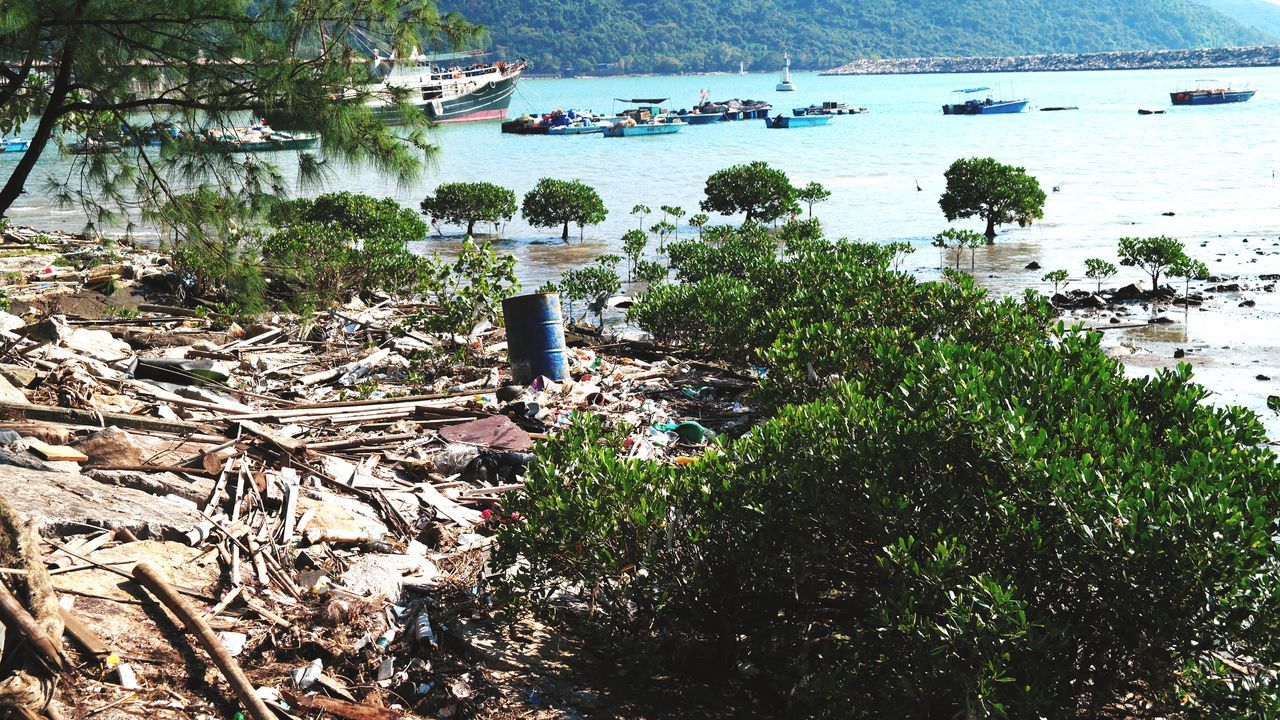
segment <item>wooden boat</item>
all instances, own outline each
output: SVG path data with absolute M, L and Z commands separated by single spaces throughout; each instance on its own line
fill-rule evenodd
M 1164 109 L 1156 108 L 1139 108 L 1137 112 L 1140 115 L 1156 115 L 1165 114 L 1166 111 Z
M 301 133 L 295 134 L 275 131 L 264 125 L 247 128 L 234 128 L 217 131 L 210 130 L 203 142 L 205 148 L 211 150 L 220 150 L 236 152 L 256 152 L 286 150 L 304 150 L 313 148 L 319 143 L 318 135 Z
M 972 115 L 1013 114 L 1025 111 L 1029 103 L 1029 99 L 1001 100 L 994 100 L 990 94 L 991 89 L 987 87 L 979 87 L 958 90 L 954 92 L 963 98 L 958 102 L 943 105 L 943 115 Z M 984 92 L 988 93 L 986 98 L 966 97 Z
M 1229 88 L 1219 88 L 1199 87 L 1193 90 L 1186 90 L 1170 92 L 1171 103 L 1175 106 L 1193 106 L 1210 105 L 1246 102 L 1256 94 L 1254 90 L 1236 90 Z
M 67 145 L 67 150 L 70 154 L 79 155 L 97 155 L 118 153 L 122 151 L 122 147 L 118 142 L 88 139 Z
M 863 114 L 869 111 L 865 107 L 851 106 L 847 104 L 831 101 L 827 101 L 819 105 L 811 105 L 805 108 L 793 108 L 793 116 L 820 115 L 844 115 Z
M 790 70 L 790 63 L 789 54 L 784 54 L 784 66 L 781 78 L 775 87 L 776 91 L 782 92 L 787 91 L 795 91 L 797 86 L 791 81 Z
M 3 138 L 0 142 L 0 152 L 7 153 L 21 153 L 29 149 L 30 141 L 19 137 Z
M 829 124 L 833 116 L 829 115 L 814 115 L 788 116 L 780 114 L 772 118 L 765 118 L 766 126 L 772 129 L 784 129 L 800 127 L 809 127 L 825 125 Z

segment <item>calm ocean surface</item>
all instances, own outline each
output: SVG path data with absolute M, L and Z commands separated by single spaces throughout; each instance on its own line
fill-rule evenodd
M 762 159 L 786 171 L 796 183 L 818 180 L 834 193 L 816 212 L 832 235 L 876 241 L 907 240 L 923 246 L 908 263 L 925 277 L 937 272 L 937 255 L 927 240 L 946 225 L 937 204 L 946 167 L 958 157 L 987 156 L 1026 167 L 1049 192 L 1044 221 L 1026 229 L 1005 228 L 995 247 L 977 252 L 978 278 L 999 293 L 1044 286 L 1039 273 L 1022 269 L 1032 259 L 1048 270 L 1062 267 L 1079 277 L 1085 257 L 1114 258 L 1115 243 L 1122 235 L 1177 235 L 1216 273 L 1253 278 L 1280 268 L 1280 68 L 1250 69 L 838 77 L 796 74 L 797 93 L 776 93 L 773 75 L 526 80 L 519 87 L 510 115 L 582 107 L 604 112 L 625 107 L 612 98 L 668 97 L 667 107 L 691 107 L 705 86 L 713 99 L 765 99 L 783 110 L 831 99 L 869 107 L 870 114 L 837 118 L 827 127 L 768 131 L 761 120 L 692 127 L 672 136 L 620 139 L 502 135 L 496 123 L 450 125 L 435 131 L 441 150 L 422 182 L 406 188 L 365 168 L 337 168 L 327 187 L 394 197 L 412 209 L 441 181 L 489 180 L 525 193 L 541 177 L 577 178 L 597 188 L 611 213 L 606 223 L 586 230 L 586 242 L 559 243 L 556 230 L 530 228 L 518 219 L 510 224 L 499 247 L 517 256 L 525 286 L 531 288 L 606 249 L 617 250 L 621 234 L 638 223 L 627 211 L 636 203 L 677 205 L 695 213 L 707 175 L 732 164 Z M 1256 307 L 1237 309 L 1238 297 L 1222 295 L 1175 326 L 1111 333 L 1108 341 L 1129 347 L 1134 372 L 1169 364 L 1173 347 L 1191 348 L 1198 375 L 1226 400 L 1260 408 L 1268 393 L 1280 393 L 1280 293 L 1256 293 Z M 1009 116 L 944 117 L 939 110 L 953 89 L 982 85 L 1032 100 L 1033 112 Z M 80 230 L 84 220 L 75 210 L 57 210 L 37 192 L 45 171 L 65 172 L 67 160 L 51 152 L 42 160 L 27 196 L 9 213 L 15 223 Z M 1251 103 L 1200 108 L 1170 108 L 1168 93 L 1205 77 L 1258 90 Z M 426 242 L 425 249 L 453 250 L 456 238 Z M 1138 116 L 1138 107 L 1167 108 L 1166 115 Z M 1047 106 L 1079 106 L 1074 112 L 1038 112 Z M 287 170 L 294 159 L 281 152 L 272 158 Z M 1126 268 L 1114 282 L 1141 278 Z

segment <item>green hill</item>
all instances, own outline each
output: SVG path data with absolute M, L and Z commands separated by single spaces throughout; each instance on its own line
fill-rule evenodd
M 1247 27 L 1276 36 L 1280 36 L 1280 4 L 1273 3 L 1266 0 L 1196 0 L 1201 4 L 1211 8 Z
M 755 70 L 777 70 L 784 50 L 790 51 L 795 68 L 826 69 L 860 57 L 900 57 L 946 55 L 1001 55 L 1224 46 L 1267 42 L 1268 35 L 1188 0 L 592 0 L 443 0 L 442 7 L 458 11 L 489 29 L 494 52 L 505 58 L 527 57 L 535 62 L 535 72 L 555 73 L 570 65 L 579 73 L 593 73 L 597 63 L 609 63 L 613 72 L 663 72 L 736 70 L 740 61 Z

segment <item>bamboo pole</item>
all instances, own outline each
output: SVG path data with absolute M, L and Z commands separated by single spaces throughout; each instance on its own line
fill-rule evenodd
M 210 627 L 195 611 L 189 603 L 171 588 L 158 572 L 147 563 L 143 562 L 134 567 L 133 576 L 182 621 L 188 630 L 195 635 L 220 671 L 232 687 L 250 717 L 256 720 L 275 720 L 275 716 L 257 695 L 253 685 L 233 657 L 228 653 Z

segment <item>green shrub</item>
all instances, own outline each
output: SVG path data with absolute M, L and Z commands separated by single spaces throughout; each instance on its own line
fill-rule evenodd
M 423 259 L 409 251 L 409 243 L 424 240 L 428 227 L 417 214 L 390 200 L 343 192 L 280 203 L 271 210 L 269 217 L 278 229 L 264 237 L 261 248 L 268 274 L 278 285 L 277 291 L 292 307 L 319 306 L 342 301 L 354 294 L 367 295 L 377 291 L 400 295 L 416 288 L 424 268 Z
M 411 324 L 415 328 L 434 333 L 466 336 L 480 320 L 488 319 L 501 326 L 502 321 L 501 302 L 520 289 L 515 273 L 515 259 L 511 254 L 497 254 L 488 241 L 477 243 L 468 237 L 464 242 L 458 257 L 451 263 L 435 258 L 425 259 L 418 290 L 423 298 L 434 302 L 436 307 L 427 310 L 415 318 Z
M 501 527 L 495 563 L 514 570 L 498 584 L 503 597 L 547 611 L 566 605 L 554 596 L 568 588 L 586 595 L 593 613 L 580 620 L 604 633 L 616 650 L 669 674 L 703 673 L 747 683 L 769 710 L 792 717 L 867 718 L 1112 717 L 1140 715 L 1155 717 L 1270 717 L 1280 704 L 1271 672 L 1280 662 L 1280 557 L 1275 540 L 1280 509 L 1280 471 L 1257 416 L 1241 408 L 1213 409 L 1186 367 L 1133 379 L 1100 348 L 1100 335 L 1047 327 L 1051 312 L 1041 296 L 994 301 L 966 275 L 949 272 L 942 282 L 920 282 L 891 268 L 900 248 L 800 237 L 780 250 L 766 234 L 750 231 L 721 234 L 714 245 L 672 244 L 680 284 L 654 286 L 632 309 L 642 326 L 729 362 L 757 366 L 765 377 L 755 398 L 773 417 L 687 466 L 626 460 L 629 432 L 587 415 L 540 446 L 526 487 L 505 506 L 522 520 Z M 1259 671 L 1224 671 L 1222 657 Z
M 569 321 L 573 322 L 572 302 L 577 301 L 586 301 L 588 310 L 596 313 L 602 329 L 605 300 L 621 290 L 621 282 L 616 272 L 615 268 L 620 260 L 619 256 L 606 254 L 599 257 L 596 264 L 565 271 L 558 285 L 562 298 L 568 302 L 569 310 Z
M 252 315 L 266 311 L 266 282 L 260 251 L 259 232 L 247 227 L 253 215 L 235 199 L 206 189 L 175 197 L 151 215 L 169 234 L 162 246 L 169 252 L 172 268 L 182 280 L 189 296 L 233 304 L 240 315 Z
M 593 600 L 591 623 L 668 672 L 756 667 L 760 698 L 797 717 L 1111 717 L 1133 702 L 1166 716 L 1244 707 L 1256 713 L 1275 704 L 1274 692 L 1243 676 L 1229 685 L 1188 670 L 1214 664 L 1214 651 L 1274 664 L 1279 606 L 1275 519 L 1280 510 L 1280 475 L 1256 417 L 1243 409 L 1211 409 L 1186 369 L 1133 380 L 1099 348 L 1097 337 L 1060 332 L 1051 343 L 982 348 L 970 343 L 922 341 L 910 355 L 881 345 L 861 379 L 836 383 L 814 402 L 783 407 L 774 419 L 687 468 L 624 460 L 623 433 L 607 433 L 595 419 L 583 419 L 541 448 L 526 490 L 508 504 L 523 520 L 501 528 L 498 562 L 523 561 L 502 589 L 512 598 L 544 608 L 549 592 L 581 587 Z

